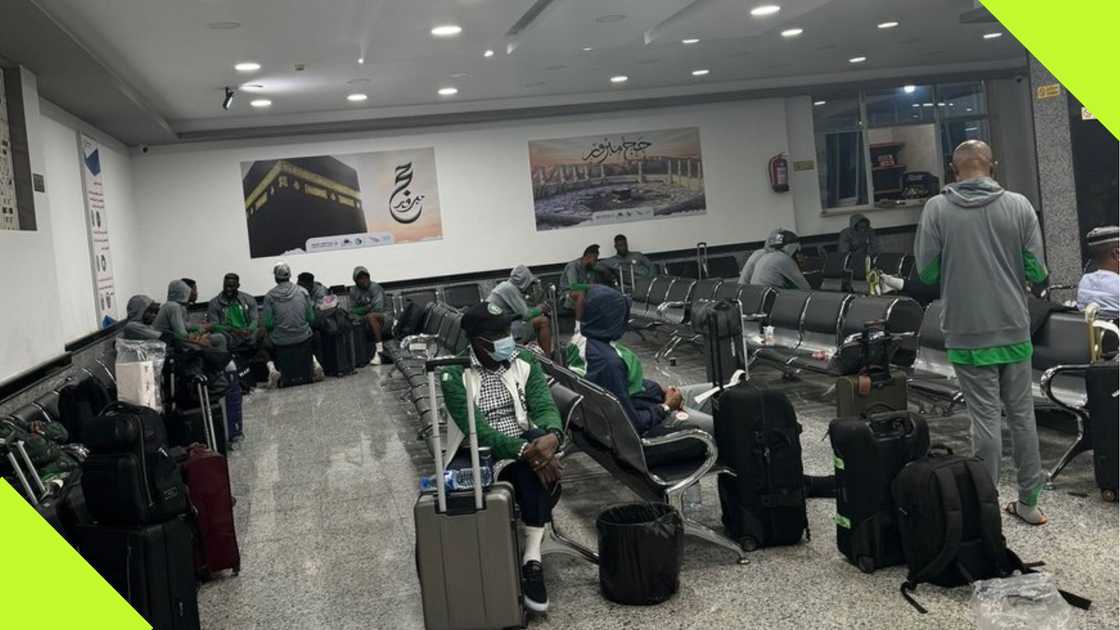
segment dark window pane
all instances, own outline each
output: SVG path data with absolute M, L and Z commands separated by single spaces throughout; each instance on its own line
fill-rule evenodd
M 863 139 L 862 131 L 849 131 L 836 133 L 817 133 L 816 140 L 822 207 L 830 208 L 867 204 L 866 176 Z
M 818 99 L 814 101 L 814 128 L 817 133 L 836 131 L 847 131 L 860 129 L 860 120 L 859 103 L 857 98 L 846 98 L 844 99 Z
M 943 84 L 938 86 L 938 106 L 943 117 L 973 116 L 986 114 L 986 101 L 984 93 L 984 87 L 982 82 L 966 82 L 964 83 Z
M 868 126 L 873 127 L 913 123 L 933 122 L 935 116 L 934 111 L 937 102 L 934 97 L 934 92 L 931 86 L 921 86 L 909 85 L 891 89 L 870 91 L 865 94 L 865 98 Z

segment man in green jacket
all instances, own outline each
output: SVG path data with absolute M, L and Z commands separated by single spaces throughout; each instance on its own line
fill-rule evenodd
M 256 346 L 258 311 L 256 300 L 250 294 L 240 291 L 239 275 L 231 272 L 224 275 L 222 292 L 208 302 L 207 322 L 212 325 L 212 332 L 224 334 L 228 340 L 228 346 L 232 352 L 254 350 Z
M 552 509 L 559 496 L 561 469 L 556 454 L 563 440 L 560 414 L 552 398 L 546 378 L 532 352 L 517 349 L 511 333 L 511 322 L 499 306 L 484 302 L 473 306 L 462 316 L 461 327 L 470 340 L 469 354 L 472 366 L 470 370 L 454 367 L 444 369 L 440 376 L 445 405 L 452 419 L 464 434 L 468 433 L 467 404 L 474 405 L 479 446 L 489 447 L 496 460 L 516 460 L 502 468 L 499 479 L 512 484 L 525 530 L 522 564 L 525 606 L 537 612 L 547 612 L 549 603 L 541 565 L 541 546 L 546 525 L 552 520 Z

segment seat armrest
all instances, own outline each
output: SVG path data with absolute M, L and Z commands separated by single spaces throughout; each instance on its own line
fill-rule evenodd
M 747 321 L 756 322 L 765 321 L 768 319 L 769 315 L 765 313 L 754 313 L 746 314 L 746 313 L 742 315 L 742 320 Z
M 690 439 L 702 442 L 705 447 L 705 459 L 702 465 L 690 475 L 674 484 L 665 491 L 669 493 L 685 488 L 696 483 L 708 473 L 715 464 L 718 457 L 718 452 L 713 436 L 706 432 L 699 429 L 686 429 L 665 435 L 652 438 L 641 438 L 642 447 L 652 447 L 679 442 Z
M 400 341 L 400 345 L 402 348 L 406 348 L 414 342 L 427 342 L 438 339 L 438 335 L 418 333 L 405 337 Z
M 1088 420 L 1087 415 L 1087 411 L 1083 408 L 1072 405 L 1061 400 L 1053 393 L 1053 380 L 1056 376 L 1067 373 L 1084 373 L 1091 367 L 1087 364 L 1076 364 L 1074 365 L 1060 365 L 1047 369 L 1040 378 L 1040 388 L 1043 393 L 1051 402 L 1083 419 Z
M 666 302 L 662 302 L 657 308 L 658 312 L 663 312 L 671 308 L 683 308 L 687 306 L 689 302 L 681 301 L 670 301 Z

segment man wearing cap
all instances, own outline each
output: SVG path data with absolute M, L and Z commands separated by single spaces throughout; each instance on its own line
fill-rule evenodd
M 1089 304 L 1097 304 L 1100 309 L 1099 313 L 1102 318 L 1115 320 L 1120 317 L 1120 227 L 1114 226 L 1094 228 L 1087 234 L 1086 239 L 1092 258 L 1097 270 L 1083 275 L 1078 285 L 1077 298 L 1078 309 L 1084 310 Z
M 291 270 L 286 263 L 278 263 L 274 268 L 274 277 L 276 284 L 265 296 L 262 311 L 262 320 L 270 342 L 275 346 L 288 346 L 303 343 L 312 338 L 311 324 L 316 316 L 309 296 L 305 290 L 291 282 Z M 271 360 L 268 364 L 270 373 L 269 387 L 277 387 L 281 375 Z M 313 358 L 313 368 L 316 381 L 322 379 L 322 369 L 317 360 Z
M 793 288 L 807 290 L 811 288 L 794 259 L 800 248 L 799 238 L 794 232 L 784 229 L 777 229 L 770 234 L 763 250 L 756 251 L 749 257 L 741 272 L 739 280 L 740 285 L 756 285 L 767 286 L 778 289 L 788 289 Z
M 549 603 L 541 566 L 541 547 L 545 527 L 552 519 L 552 510 L 559 497 L 561 470 L 556 454 L 563 440 L 563 431 L 559 412 L 552 398 L 546 378 L 533 353 L 516 347 L 510 328 L 510 320 L 497 305 L 484 302 L 470 307 L 462 317 L 461 326 L 469 339 L 470 370 L 455 366 L 444 369 L 440 376 L 445 405 L 454 422 L 465 435 L 468 431 L 467 404 L 474 405 L 479 446 L 489 447 L 496 460 L 515 460 L 502 469 L 498 479 L 512 484 L 526 534 L 522 562 L 523 591 L 526 607 L 537 612 L 547 612 Z
M 512 319 L 512 329 L 515 339 L 522 344 L 535 339 L 545 354 L 550 354 L 552 350 L 551 323 L 549 316 L 549 305 L 545 303 L 530 307 L 528 299 L 539 281 L 525 265 L 519 265 L 511 271 L 510 278 L 500 283 L 492 290 L 487 299 L 489 303 L 497 306 Z

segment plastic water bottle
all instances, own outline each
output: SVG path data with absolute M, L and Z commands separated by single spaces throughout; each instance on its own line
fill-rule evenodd
M 450 492 L 460 490 L 469 490 L 473 488 L 473 475 L 470 467 L 465 469 L 445 470 L 443 479 L 445 491 Z M 437 476 L 434 474 L 420 479 L 420 492 L 436 492 Z M 493 484 L 493 469 L 484 465 L 481 469 L 481 478 L 483 489 Z
M 684 493 L 683 502 L 684 512 L 688 515 L 694 514 L 702 509 L 702 494 L 699 482 L 687 488 Z

